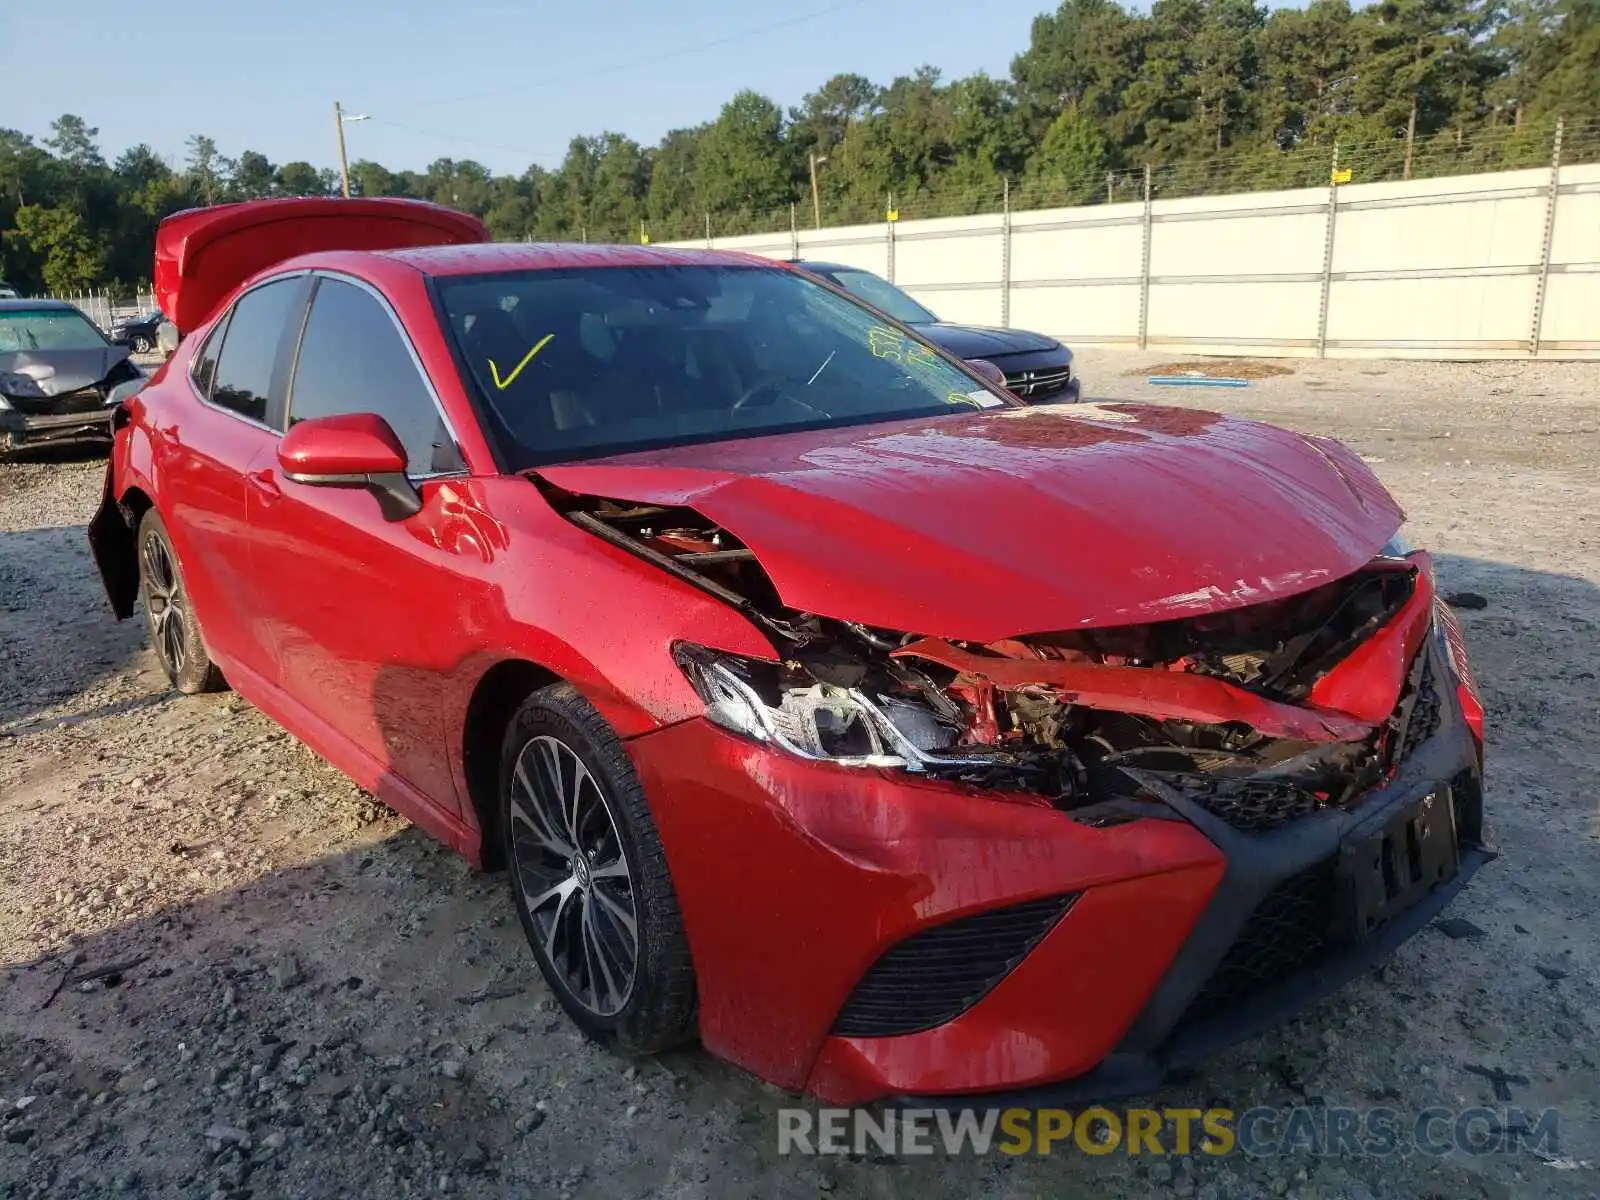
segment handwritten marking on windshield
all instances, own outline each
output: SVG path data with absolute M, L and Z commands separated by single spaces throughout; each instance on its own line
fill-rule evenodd
M 879 326 L 874 326 L 868 329 L 868 348 L 875 356 L 926 369 L 936 369 L 942 364 L 939 356 L 930 348 L 919 343 L 908 341 L 895 330 Z
M 903 338 L 895 331 L 884 327 L 874 326 L 868 329 L 868 347 L 872 354 L 878 357 L 901 361 L 903 357 Z
M 553 337 L 553 333 L 547 335 L 534 345 L 522 359 L 503 380 L 493 359 L 488 359 L 492 380 L 497 389 L 502 391 L 510 386 L 527 366 Z

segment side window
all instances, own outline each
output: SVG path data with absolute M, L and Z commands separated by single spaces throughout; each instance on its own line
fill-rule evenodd
M 457 470 L 465 466 L 397 324 L 381 302 L 361 288 L 339 280 L 324 278 L 317 285 L 299 352 L 290 397 L 290 424 L 309 418 L 356 413 L 373 413 L 386 419 L 408 452 L 408 472 L 415 475 Z
M 191 376 L 201 395 L 210 398 L 216 370 L 217 362 L 231 316 L 231 311 L 217 324 L 191 363 Z
M 213 403 L 265 424 L 273 375 L 286 327 L 301 295 L 302 278 L 291 278 L 268 283 L 245 294 L 235 305 L 222 344 L 210 398 Z

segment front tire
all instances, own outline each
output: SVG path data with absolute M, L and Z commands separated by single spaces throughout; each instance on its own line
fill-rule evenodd
M 212 663 L 205 648 L 197 618 L 193 612 L 168 532 L 158 513 L 153 508 L 146 511 L 139 525 L 138 554 L 140 589 L 152 648 L 173 686 L 184 695 L 223 690 L 227 686 L 220 670 Z
M 623 745 L 596 710 L 569 684 L 556 684 L 533 693 L 513 716 L 504 741 L 501 761 L 500 814 L 511 887 L 519 918 L 544 978 L 568 1015 L 591 1038 L 621 1053 L 653 1053 L 692 1037 L 695 1031 L 695 984 L 688 943 L 661 843 L 640 782 Z

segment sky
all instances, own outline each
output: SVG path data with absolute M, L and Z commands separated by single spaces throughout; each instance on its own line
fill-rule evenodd
M 615 130 L 650 145 L 670 129 L 709 121 L 737 90 L 753 87 L 787 107 L 835 73 L 858 72 L 881 84 L 930 62 L 952 79 L 981 70 L 1000 76 L 1027 43 L 1031 21 L 1051 0 L 942 0 L 936 5 L 873 0 L 789 0 L 778 6 L 719 0 L 486 3 L 479 0 L 170 0 L 150 5 L 100 0 L 58 0 L 0 16 L 0 123 L 42 139 L 61 112 L 75 112 L 97 129 L 107 161 L 141 140 L 178 166 L 190 134 L 208 134 L 228 157 L 253 148 L 277 163 L 302 159 L 320 167 L 337 165 L 333 102 L 372 119 L 346 125 L 349 158 L 420 170 L 436 157 L 474 158 L 498 172 L 520 173 L 531 161 L 554 167 L 573 136 Z

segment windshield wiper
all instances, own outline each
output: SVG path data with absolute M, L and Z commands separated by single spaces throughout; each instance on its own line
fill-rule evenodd
M 830 352 L 807 382 L 806 387 L 812 385 L 830 363 L 838 351 L 830 351 Z

